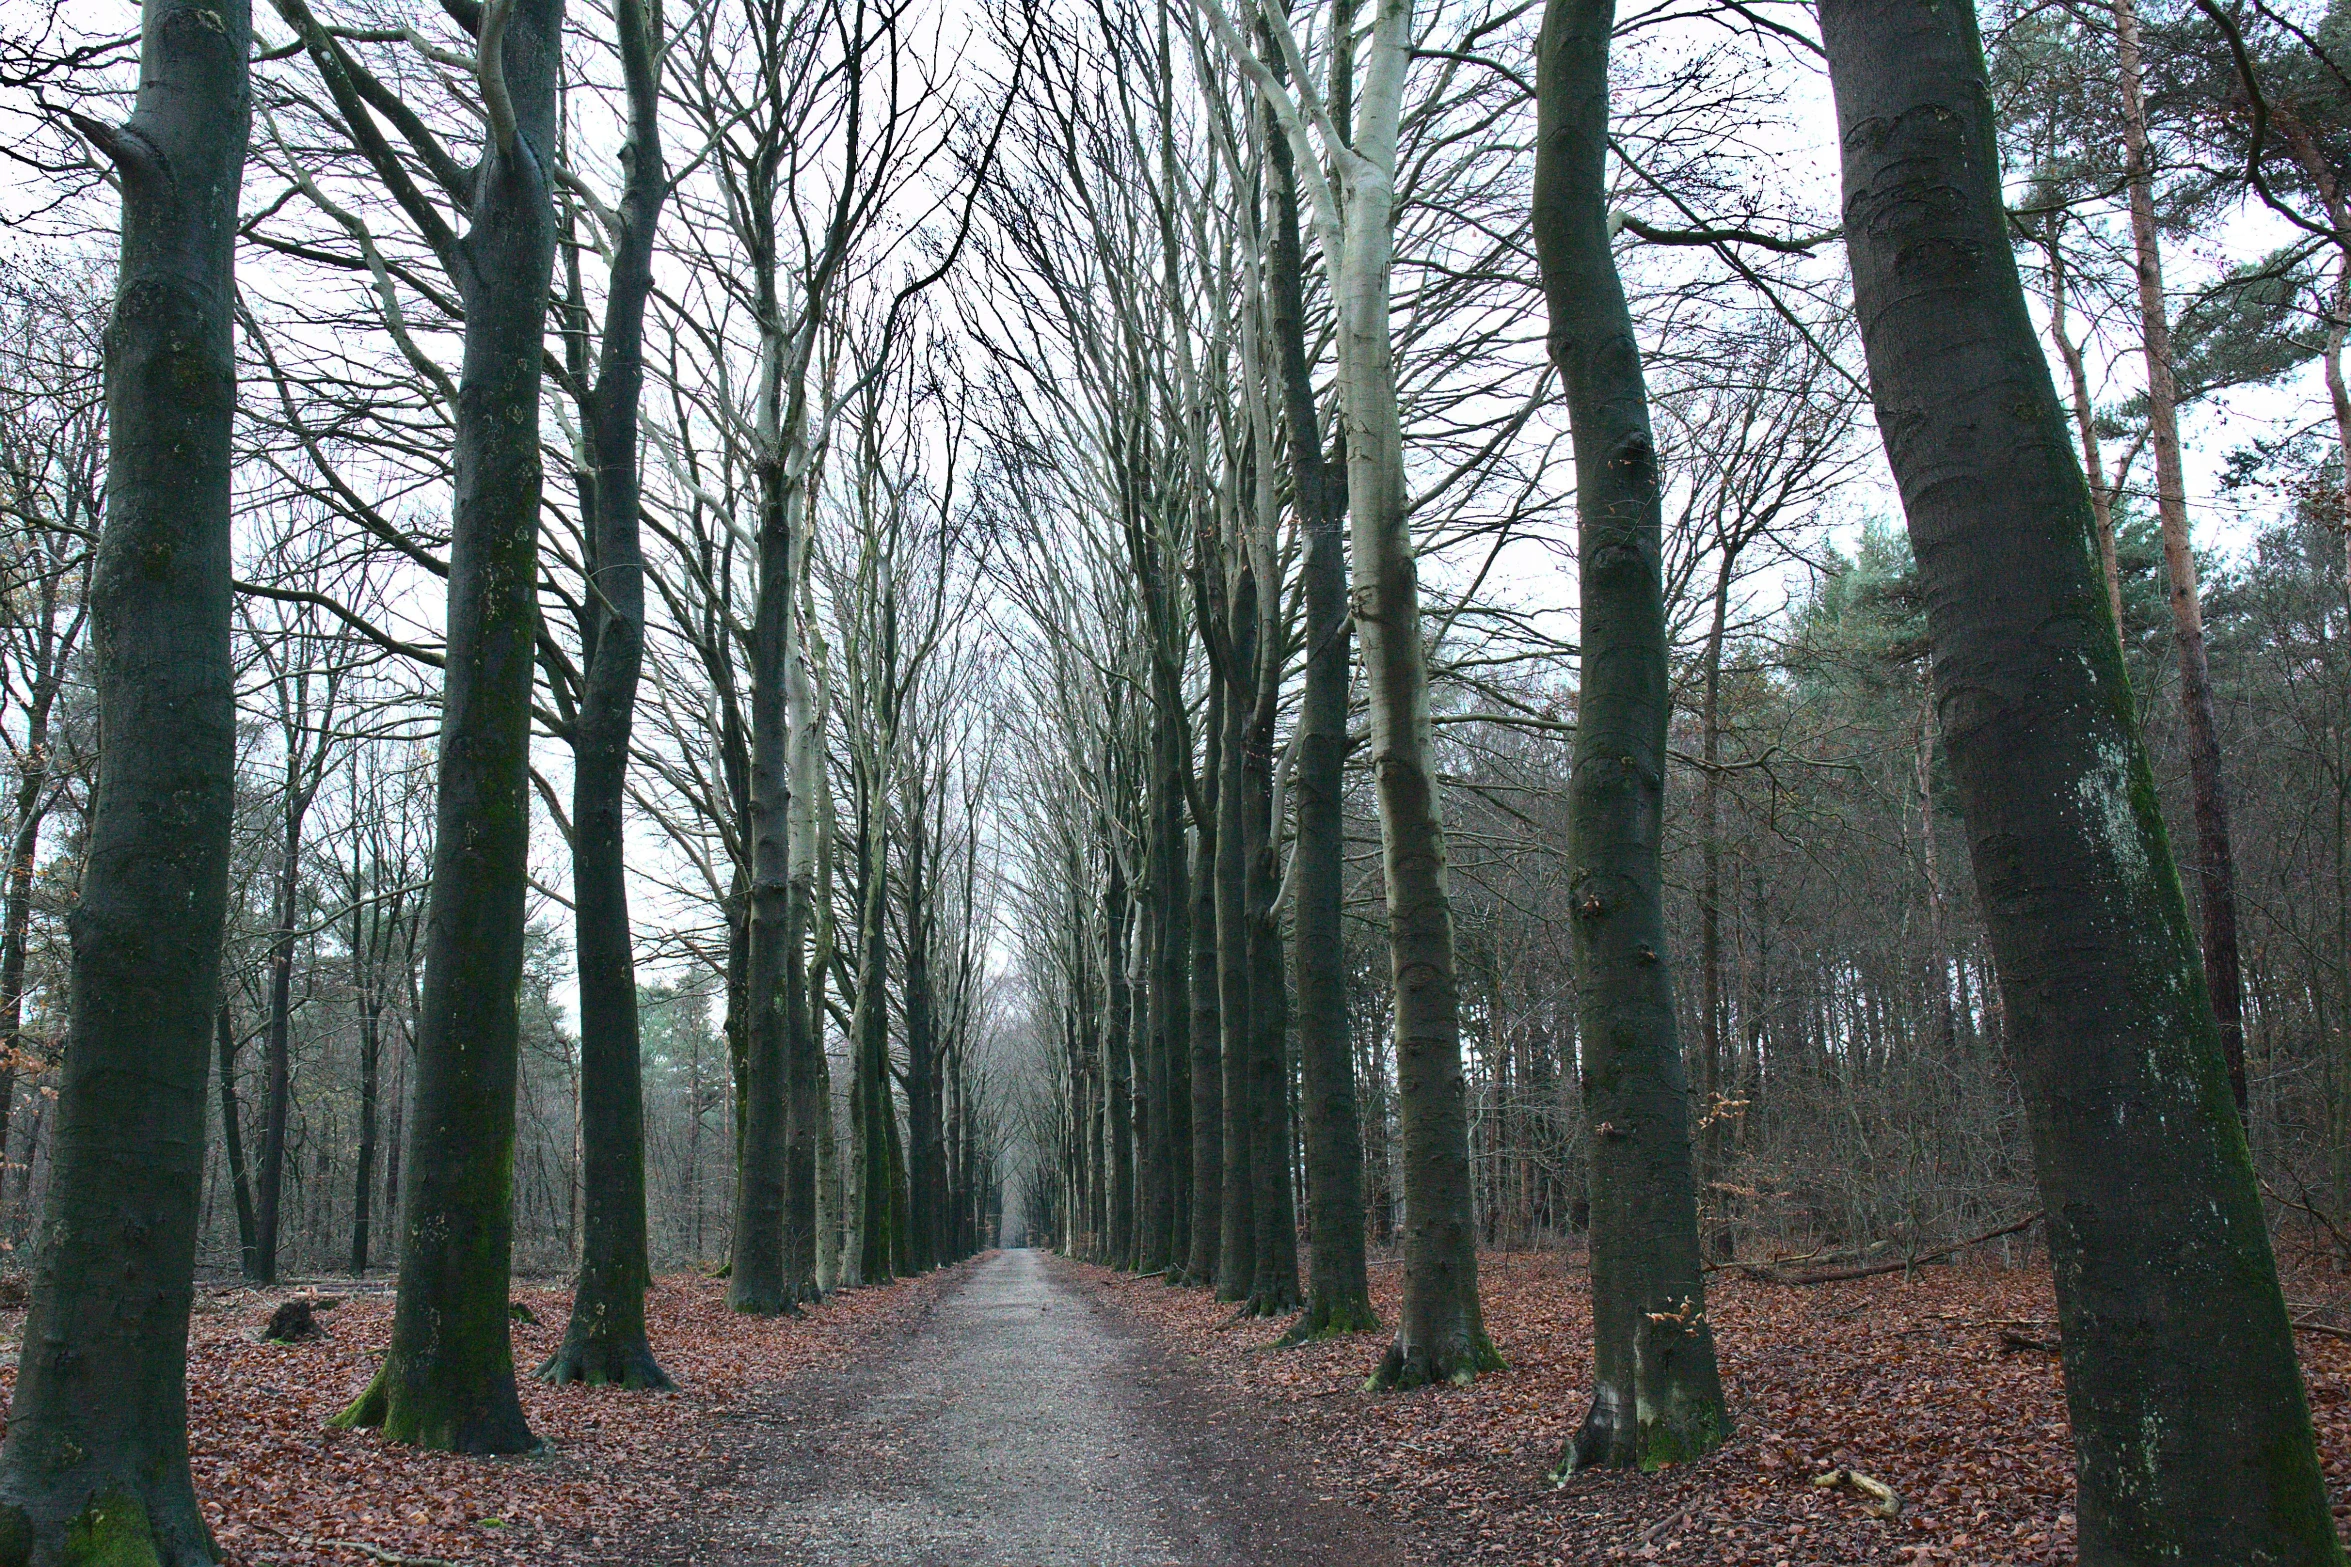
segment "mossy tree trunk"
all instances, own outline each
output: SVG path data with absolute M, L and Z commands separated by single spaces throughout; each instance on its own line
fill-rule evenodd
M 428 906 L 397 1304 L 390 1346 L 374 1382 L 335 1422 L 343 1427 L 381 1426 L 389 1439 L 458 1452 L 515 1453 L 533 1446 L 516 1392 L 508 1314 L 515 1103 L 529 819 L 528 763 L 536 607 L 537 524 L 543 478 L 539 427 L 542 345 L 556 239 L 552 192 L 562 0 L 516 0 L 485 14 L 505 30 L 481 41 L 482 73 L 511 107 L 511 123 L 494 125 L 478 172 L 469 231 L 448 250 L 467 316 L 456 411 L 453 527 L 432 889 Z
M 75 122 L 115 167 L 122 199 L 119 279 L 104 348 L 109 443 L 105 511 L 90 588 L 90 663 L 107 757 L 91 804 L 80 896 L 70 924 L 69 1034 L 19 1372 L 0 1458 L 0 1562 L 10 1567 L 194 1567 L 217 1557 L 188 1470 L 185 1363 L 205 1134 L 205 1094 L 226 907 L 236 745 L 231 648 L 231 440 L 235 403 L 233 254 L 249 116 L 249 8 L 240 0 L 150 0 L 143 6 L 138 96 L 126 125 Z
M 1558 1463 L 1562 1476 L 1592 1465 L 1656 1467 L 1713 1451 L 1729 1428 L 1704 1298 L 1686 1082 L 1677 1029 L 1663 919 L 1661 850 L 1667 731 L 1671 708 L 1662 584 L 1659 474 L 1637 341 L 1611 253 L 1607 211 L 1608 63 L 1615 0 L 1549 0 L 1538 45 L 1538 135 L 1533 224 L 1550 318 L 1549 350 L 1567 392 L 1574 446 L 1579 539 L 1582 674 L 1569 801 L 1571 884 L 1582 1074 L 1591 1138 L 1591 1252 L 1595 1382 L 1590 1410 Z
M 583 500 L 590 592 L 583 595 L 579 702 L 572 732 L 574 761 L 573 859 L 581 1034 L 580 1094 L 583 1205 L 581 1263 L 565 1338 L 536 1374 L 544 1381 L 658 1390 L 672 1385 L 648 1344 L 644 1299 L 649 1283 L 641 1049 L 624 843 L 626 780 L 644 641 L 644 572 L 640 533 L 639 403 L 643 382 L 643 320 L 652 285 L 655 229 L 668 190 L 658 137 L 658 11 L 643 0 L 620 0 L 614 12 L 629 104 L 628 137 L 620 155 L 625 181 L 610 240 L 611 265 L 598 358 L 583 412 L 592 470 Z
M 2076 1449 L 2082 1563 L 2342 1561 L 2259 1199 L 2100 572 L 2089 498 L 2013 261 L 1985 66 L 1972 8 L 1917 0 L 1826 0 L 1820 12 L 1843 146 L 1845 227 L 1878 421 L 1906 509 L 1927 610 L 1940 724 L 1963 812 L 2046 1211 Z

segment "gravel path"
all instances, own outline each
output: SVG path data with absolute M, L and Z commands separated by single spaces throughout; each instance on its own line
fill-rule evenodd
M 1116 1317 L 1092 1304 L 1081 1274 L 1038 1251 L 1009 1251 L 984 1260 L 938 1306 L 918 1333 L 871 1350 L 833 1376 L 797 1383 L 756 1418 L 776 1438 L 761 1472 L 737 1483 L 753 1499 L 715 1559 L 746 1567 L 1260 1567 L 1399 1567 L 1408 1557 L 1376 1522 L 1317 1493 L 1295 1454 L 1258 1412 L 1131 1340 Z

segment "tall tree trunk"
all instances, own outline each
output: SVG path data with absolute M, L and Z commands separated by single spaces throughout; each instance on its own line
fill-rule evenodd
M 528 759 L 536 603 L 537 524 L 543 478 L 539 426 L 542 346 L 555 239 L 551 184 L 563 0 L 511 0 L 502 40 L 483 40 L 484 75 L 503 83 L 513 123 L 492 133 L 478 176 L 470 229 L 453 251 L 466 318 L 456 417 L 454 508 L 435 838 L 397 1306 L 390 1346 L 374 1382 L 335 1422 L 346 1427 L 381 1425 L 388 1439 L 461 1452 L 519 1452 L 533 1445 L 516 1393 L 508 1313 L 519 1016 L 529 825 Z
M 2196 836 L 2204 970 L 2239 1117 L 2247 1109 L 2242 994 L 2229 811 L 2219 752 L 2198 582 L 2186 506 L 2168 313 L 2154 210 L 2148 127 L 2141 82 L 2140 45 L 2134 0 L 2113 0 L 2123 101 L 2128 194 L 2148 391 L 2149 427 L 2157 474 L 2157 499 L 2178 660 Z
M 273 896 L 273 924 L 269 954 L 269 1011 L 265 1042 L 264 1128 L 257 1194 L 257 1239 L 254 1278 L 264 1284 L 276 1282 L 286 1141 L 291 1099 L 290 1020 L 292 971 L 299 913 L 300 861 L 304 822 L 312 792 L 303 785 L 303 752 L 290 746 L 281 815 L 281 862 Z
M 1241 769 L 1244 951 L 1249 974 L 1247 1028 L 1254 1245 L 1247 1308 L 1255 1315 L 1286 1315 L 1299 1309 L 1295 1207 L 1291 1189 L 1292 1127 L 1287 1048 L 1288 1008 L 1277 898 L 1280 878 L 1278 822 L 1273 819 L 1274 746 L 1280 664 L 1280 622 L 1267 617 L 1280 601 L 1279 587 L 1269 586 L 1256 595 L 1259 618 L 1252 700 L 1243 731 Z
M 1502 1364 L 1484 1329 L 1478 1295 L 1473 1204 L 1449 875 L 1428 705 L 1428 684 L 1389 319 L 1397 133 L 1411 30 L 1410 0 L 1379 0 L 1354 152 L 1346 161 L 1346 203 L 1333 272 L 1343 396 L 1348 418 L 1348 505 L 1370 722 L 1370 759 L 1380 813 L 1404 1163 L 1405 1281 L 1396 1337 L 1372 1380 L 1383 1389 L 1468 1380 Z
M 940 1181 L 941 1129 L 938 1116 L 938 1044 L 929 948 L 931 883 L 934 873 L 923 809 L 927 802 L 919 787 L 910 793 L 907 844 L 901 881 L 904 913 L 905 967 L 903 998 L 907 1068 L 905 1083 L 908 1104 L 907 1159 L 910 1230 L 905 1240 L 912 1272 L 927 1272 L 939 1265 L 937 1185 Z
M 1193 1192 L 1188 1273 L 1192 1284 L 1214 1289 L 1223 1232 L 1224 1156 L 1223 1072 L 1217 939 L 1218 779 L 1221 764 L 1224 700 L 1222 683 L 1211 678 L 1206 711 L 1205 758 L 1197 791 L 1203 815 L 1194 832 L 1191 872 L 1190 1028 Z
M 861 810 L 860 848 L 862 861 L 857 989 L 852 1021 L 851 1240 L 857 1270 L 849 1282 L 862 1285 L 888 1282 L 893 1275 L 893 1168 L 894 1114 L 889 1092 L 887 1051 L 886 806 L 878 779 L 867 779 Z
M 229 1005 L 224 999 L 217 1008 L 216 1029 L 218 1088 L 222 1120 L 224 1151 L 228 1162 L 239 1235 L 241 1273 L 248 1282 L 257 1282 L 257 1220 L 241 1125 L 241 1109 L 235 1087 L 237 1044 Z
M 1251 1175 L 1255 1140 L 1254 1089 L 1250 1024 L 1251 1000 L 1245 913 L 1246 869 L 1243 822 L 1244 732 L 1257 626 L 1254 592 L 1244 577 L 1229 596 L 1227 616 L 1231 665 L 1223 698 L 1214 901 L 1220 1010 L 1223 1170 L 1219 1249 L 1215 1288 L 1218 1300 L 1241 1302 L 1249 1297 L 1256 1252 L 1256 1193 Z
M 249 113 L 249 10 L 243 0 L 148 0 L 143 9 L 139 92 L 126 126 L 75 121 L 115 166 L 122 196 L 120 272 L 104 345 L 109 443 L 105 516 L 91 584 L 91 672 L 107 754 L 91 804 L 82 885 L 72 924 L 68 1050 L 21 1359 L 0 1460 L 0 1561 L 193 1567 L 217 1556 L 189 1477 L 184 1368 L 205 1143 L 205 1092 L 226 909 L 235 746 L 231 619 L 232 264 Z
M 831 822 L 823 739 L 827 707 L 811 675 L 808 657 L 800 657 L 787 666 L 785 684 L 790 765 L 787 856 L 789 866 L 783 946 L 786 1036 L 791 1100 L 785 1152 L 784 1258 L 786 1279 L 803 1281 L 802 1294 L 815 1299 L 834 1282 L 838 1249 L 828 1256 L 826 1218 L 838 1214 L 837 1202 L 826 1213 L 828 1161 L 836 1161 L 829 1068 L 822 1033 L 826 971 L 833 938 L 830 896 Z M 802 529 L 796 573 L 805 617 L 809 616 L 809 539 Z
M 354 1211 L 350 1270 L 354 1278 L 364 1277 L 368 1265 L 379 1116 L 380 1052 L 380 1006 L 363 998 L 360 1021 L 360 1121 L 354 1185 Z
M 0 915 L 0 1151 L 5 1149 L 22 1047 L 23 995 L 28 953 L 33 882 L 40 837 L 50 798 L 49 726 L 59 679 L 43 672 L 26 707 L 23 764 L 17 785 Z
M 1722 865 L 1723 809 L 1720 763 L 1723 728 L 1721 692 L 1722 664 L 1737 543 L 1723 536 L 1717 542 L 1723 553 L 1717 571 L 1704 656 L 1701 722 L 1703 770 L 1700 809 L 1702 860 L 1700 897 L 1701 993 L 1700 1114 L 1696 1184 L 1702 1214 L 1704 1194 L 1722 1177 L 1726 1136 L 1731 1117 L 1727 1105 L 1727 1003 L 1723 981 L 1722 925 L 1723 877 Z M 1726 1221 L 1709 1237 L 1702 1230 L 1701 1239 L 1725 1259 L 1736 1254 L 1732 1228 Z
M 2094 530 L 2112 615 L 2119 632 L 2125 625 L 2112 513 L 2113 500 L 2120 483 L 2120 474 L 2111 488 L 2106 480 L 2094 406 L 2084 356 L 2072 336 L 2068 322 L 2069 280 L 2060 236 L 2062 213 L 2048 215 L 2043 244 L 2047 256 L 2050 297 L 2050 329 L 2068 373 L 2072 394 L 2072 408 L 2093 515 Z
M 1189 980 L 1191 893 L 1186 846 L 1184 783 L 1190 761 L 1180 674 L 1169 659 L 1155 658 L 1153 829 L 1155 904 L 1152 986 L 1155 1034 L 1160 1056 L 1158 1105 L 1166 1223 L 1165 1252 L 1158 1260 L 1172 1285 L 1185 1282 L 1190 1245 L 1192 1155 L 1190 1058 L 1191 996 Z M 1171 595 L 1162 598 L 1173 619 Z
M 1115 853 L 1111 857 L 1104 909 L 1106 936 L 1104 964 L 1108 1006 L 1104 1042 L 1106 1062 L 1106 1145 L 1107 1187 L 1106 1263 L 1115 1268 L 1132 1268 L 1135 1256 L 1135 1175 L 1133 1153 L 1132 1016 L 1134 1010 L 1129 967 L 1131 907 L 1123 864 Z
M 1704 1298 L 1684 1071 L 1666 951 L 1660 858 L 1670 692 L 1662 592 L 1659 476 L 1637 343 L 1611 253 L 1607 212 L 1608 58 L 1615 0 L 1549 0 L 1538 46 L 1538 139 L 1533 224 L 1549 311 L 1549 349 L 1567 390 L 1576 465 L 1583 673 L 1568 802 L 1582 1078 L 1591 1136 L 1591 1256 L 1595 1385 L 1590 1410 L 1560 1459 L 1561 1476 L 1592 1465 L 1656 1467 L 1713 1451 L 1730 1430 Z
M 794 460 L 778 425 L 759 456 L 758 582 L 752 628 L 751 762 L 747 822 L 751 861 L 745 899 L 745 997 L 737 1190 L 727 1300 L 733 1310 L 761 1315 L 795 1311 L 802 1291 L 786 1274 L 786 1192 L 791 1124 L 791 1060 L 786 983 L 789 918 L 789 745 L 786 674 L 794 653 L 796 536 L 803 517 Z M 771 273 L 765 277 L 764 321 L 775 315 Z M 771 357 L 786 351 L 772 340 L 763 349 Z
M 1154 792 L 1147 786 L 1140 848 L 1144 873 L 1135 890 L 1135 934 L 1132 952 L 1135 1015 L 1130 1034 L 1130 1049 L 1134 1059 L 1136 1200 L 1134 1269 L 1155 1276 L 1165 1272 L 1168 1238 L 1164 1055 L 1165 1031 L 1164 998 L 1157 983 L 1159 896 Z
M 1139 1270 L 1179 1276 L 1186 1256 L 1176 1246 L 1176 1057 L 1188 1051 L 1190 997 L 1182 957 L 1189 949 L 1189 897 L 1185 874 L 1182 781 L 1181 689 L 1164 659 L 1154 656 L 1148 787 L 1146 947 L 1139 955 L 1145 967 L 1149 1050 L 1146 1224 L 1138 1262 Z
M 1297 731 L 1294 956 L 1312 1243 L 1307 1309 L 1284 1337 L 1292 1342 L 1380 1328 L 1368 1297 L 1361 1131 L 1356 1104 L 1342 924 L 1344 855 L 1343 782 L 1351 656 L 1343 488 L 1322 455 L 1320 418 L 1305 341 L 1299 205 L 1292 149 L 1278 132 L 1267 137 L 1275 200 L 1269 247 L 1270 330 L 1281 380 L 1294 494 L 1305 532 L 1306 671 Z
M 641 1045 L 626 870 L 625 803 L 634 709 L 644 646 L 644 569 L 639 527 L 639 407 L 643 381 L 643 321 L 653 279 L 654 235 L 667 188 L 658 136 L 658 11 L 643 0 L 619 0 L 614 16 L 630 104 L 628 135 L 619 163 L 625 172 L 595 377 L 586 412 L 593 463 L 588 569 L 592 591 L 584 595 L 582 671 L 574 738 L 573 870 L 580 1017 L 581 1253 L 572 1311 L 562 1343 L 536 1372 L 541 1381 L 656 1390 L 672 1386 L 648 1345 L 644 1299 L 649 1283 Z
M 1990 93 L 1972 10 L 1920 0 L 1825 0 L 1820 13 L 1843 141 L 1845 225 L 1879 425 L 1905 502 L 1927 608 L 1942 732 L 1969 835 L 1976 884 L 1999 975 L 2007 1047 L 2023 1088 L 2051 1251 L 2079 1476 L 2080 1556 L 2086 1567 L 2164 1561 L 2342 1562 L 2249 1158 L 2090 538 L 2090 505 L 2008 245 Z

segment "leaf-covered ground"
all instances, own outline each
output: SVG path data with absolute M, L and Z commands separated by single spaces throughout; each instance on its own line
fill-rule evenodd
M 708 1509 L 728 1506 L 733 1407 L 790 1377 L 837 1362 L 861 1342 L 908 1327 L 956 1274 L 949 1272 L 838 1296 L 795 1319 L 749 1319 L 725 1309 L 722 1283 L 689 1273 L 662 1277 L 647 1303 L 656 1355 L 681 1388 L 674 1396 L 545 1386 L 528 1377 L 559 1341 L 571 1305 L 568 1288 L 519 1287 L 512 1293 L 538 1320 L 513 1324 L 525 1412 L 545 1451 L 511 1459 L 460 1458 L 386 1443 L 373 1433 L 328 1431 L 324 1424 L 367 1384 L 390 1334 L 392 1297 L 387 1287 L 318 1286 L 340 1304 L 316 1315 L 325 1335 L 289 1346 L 259 1340 L 275 1305 L 304 1291 L 200 1290 L 191 1330 L 189 1383 L 192 1456 L 196 1485 L 226 1559 L 236 1567 L 273 1563 L 349 1567 L 408 1557 L 471 1564 L 630 1563 L 661 1558 L 664 1537 L 681 1538 Z M 21 1340 L 22 1310 L 5 1317 L 9 1350 Z M 13 1392 L 15 1354 L 9 1353 L 0 1386 Z
M 1432 1560 L 1537 1564 L 1641 1560 L 1834 1567 L 1857 1563 L 2069 1563 L 2074 1560 L 2073 1471 L 2056 1356 L 2002 1340 L 2054 1341 L 2053 1307 L 2044 1270 L 1969 1266 L 1797 1289 L 1717 1274 L 1708 1289 L 1737 1434 L 1724 1450 L 1697 1464 L 1655 1476 L 1585 1475 L 1556 1490 L 1544 1479 L 1589 1399 L 1587 1280 L 1550 1255 L 1481 1258 L 1486 1323 L 1510 1367 L 1467 1388 L 1372 1396 L 1359 1391 L 1385 1340 L 1367 1336 L 1280 1352 L 1268 1349 L 1282 1323 L 1231 1320 L 1231 1309 L 1198 1292 L 1086 1268 L 1095 1289 L 1200 1368 L 1264 1400 L 1275 1422 L 1293 1429 L 1324 1484 L 1427 1535 Z M 2327 1468 L 2339 1499 L 2351 1495 L 2351 1343 L 2304 1334 L 2299 1341 Z M 1845 1465 L 1890 1482 L 1906 1504 L 1898 1521 L 1875 1519 L 1851 1490 L 1816 1490 L 1812 1478 Z M 1373 1269 L 1374 1298 L 1386 1323 L 1395 1321 L 1400 1268 Z

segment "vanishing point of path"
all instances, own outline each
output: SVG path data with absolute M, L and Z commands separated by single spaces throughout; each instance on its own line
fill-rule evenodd
M 793 1380 L 761 1418 L 776 1438 L 765 1472 L 741 1477 L 738 1523 L 717 1559 L 736 1567 L 1209 1567 L 1400 1567 L 1408 1558 L 1381 1524 L 1321 1494 L 1261 1413 L 1132 1338 L 1079 1271 L 1034 1250 L 1001 1252 L 974 1265 L 913 1334 L 872 1346 L 838 1372 Z

